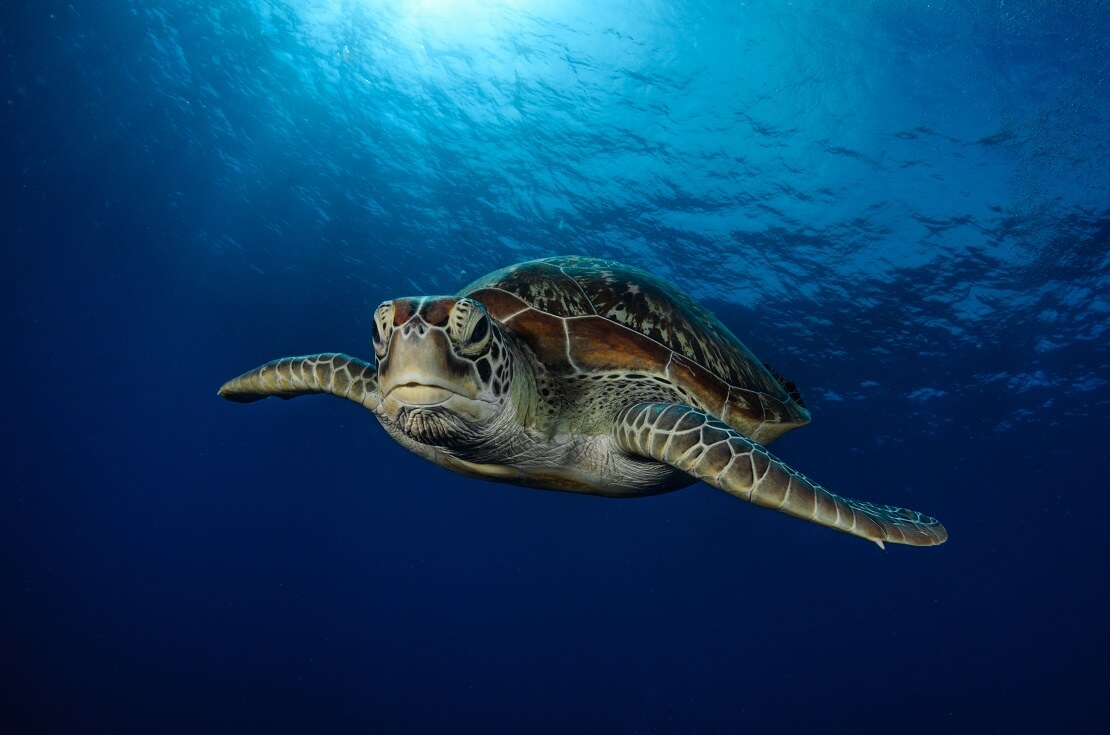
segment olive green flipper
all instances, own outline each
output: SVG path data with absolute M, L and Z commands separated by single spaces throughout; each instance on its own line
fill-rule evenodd
M 379 400 L 375 365 L 341 353 L 324 353 L 315 355 L 283 358 L 269 362 L 225 383 L 218 391 L 218 395 L 230 401 L 247 403 L 272 396 L 287 399 L 313 393 L 326 393 L 353 401 L 372 411 L 378 406 Z
M 938 545 L 947 539 L 946 529 L 935 519 L 917 512 L 893 506 L 873 504 L 839 496 L 812 482 L 727 425 L 701 411 L 686 405 L 663 403 L 640 403 L 622 410 L 613 431 L 618 447 L 627 452 L 665 463 L 745 500 L 873 541 L 882 547 L 886 541 L 917 546 Z

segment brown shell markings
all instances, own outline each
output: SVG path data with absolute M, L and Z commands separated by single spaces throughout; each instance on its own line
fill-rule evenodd
M 756 429 L 765 443 L 796 426 L 809 422 L 808 410 L 780 382 L 719 320 L 688 296 L 645 271 L 610 261 L 572 256 L 525 262 L 496 271 L 475 281 L 459 292 L 482 303 L 493 317 L 505 324 L 533 350 L 539 360 L 555 375 L 635 372 L 664 377 L 693 396 L 705 408 L 747 435 Z

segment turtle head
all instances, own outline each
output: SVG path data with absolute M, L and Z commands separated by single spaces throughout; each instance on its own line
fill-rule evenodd
M 447 447 L 468 445 L 481 440 L 487 434 L 482 430 L 504 411 L 510 392 L 511 360 L 501 328 L 480 303 L 468 298 L 444 297 L 418 297 L 396 299 L 382 303 L 375 312 L 372 339 L 377 360 L 381 418 L 391 430 L 395 427 L 411 439 L 421 443 Z

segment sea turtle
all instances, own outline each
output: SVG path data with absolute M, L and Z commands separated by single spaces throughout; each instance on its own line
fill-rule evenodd
M 812 482 L 763 448 L 788 430 L 809 423 L 809 414 L 796 387 L 753 355 L 723 324 L 688 296 L 643 270 L 609 261 L 582 257 L 557 257 L 520 263 L 481 277 L 454 296 L 409 297 L 383 302 L 374 313 L 372 338 L 376 364 L 338 353 L 282 358 L 256 368 L 222 385 L 218 395 L 235 402 L 249 402 L 272 396 L 288 399 L 310 393 L 327 393 L 351 400 L 371 411 L 396 442 L 427 459 L 464 475 L 534 487 L 617 497 L 643 496 L 674 490 L 702 480 L 739 498 L 873 541 L 935 546 L 945 541 L 948 533 L 937 520 L 913 511 L 841 497 Z

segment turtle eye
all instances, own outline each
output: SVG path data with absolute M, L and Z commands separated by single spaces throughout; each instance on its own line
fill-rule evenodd
M 376 355 L 380 359 L 385 355 L 387 343 L 392 330 L 393 316 L 393 304 L 388 302 L 379 306 L 374 315 L 372 330 L 372 342 Z
M 476 319 L 472 320 L 469 334 L 464 342 L 460 343 L 460 352 L 467 355 L 477 355 L 484 354 L 488 349 L 490 342 L 490 318 L 483 313 L 474 313 Z
M 491 328 L 490 319 L 483 308 L 476 302 L 469 299 L 460 299 L 455 306 L 449 322 L 449 329 L 460 353 L 468 355 L 477 355 L 485 352 L 489 345 Z
M 472 330 L 469 338 L 472 343 L 481 343 L 485 341 L 489 333 L 489 318 L 483 314 L 480 319 L 475 324 Z

